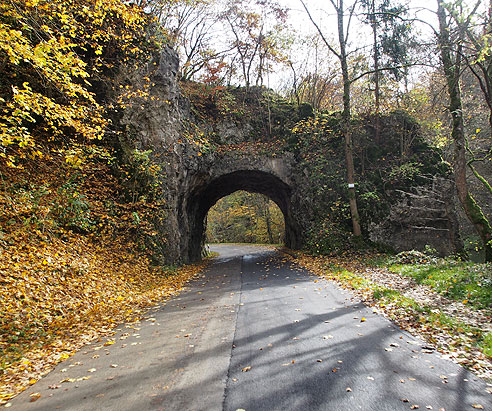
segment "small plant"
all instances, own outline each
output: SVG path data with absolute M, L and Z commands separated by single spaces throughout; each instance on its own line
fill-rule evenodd
M 78 191 L 78 185 L 73 180 L 69 180 L 58 189 L 57 194 L 58 194 L 52 209 L 52 212 L 59 224 L 66 227 L 78 229 L 84 231 L 89 231 L 93 223 L 90 218 L 90 211 L 88 203 L 85 196 Z
M 401 165 L 393 167 L 388 176 L 389 181 L 394 184 L 408 184 L 415 180 L 416 176 L 420 174 L 420 170 L 423 164 L 413 162 L 409 162 Z
M 431 262 L 431 260 L 428 255 L 422 252 L 415 250 L 411 250 L 409 251 L 404 251 L 391 258 L 389 261 L 390 264 L 427 264 Z
M 123 175 L 123 184 L 127 190 L 127 195 L 132 203 L 139 201 L 154 201 L 158 196 L 159 183 L 157 178 L 161 167 L 151 158 L 152 150 L 140 150 L 136 148 L 129 153 L 128 162 L 122 169 Z

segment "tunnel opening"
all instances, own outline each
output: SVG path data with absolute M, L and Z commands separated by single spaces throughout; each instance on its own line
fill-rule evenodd
M 265 244 L 272 244 L 279 245 L 283 244 L 285 237 L 285 221 L 284 216 L 279 207 L 265 195 L 240 190 L 218 200 L 216 204 L 210 208 L 206 218 L 206 229 L 205 240 L 207 244 L 234 243 Z
M 240 170 L 223 175 L 212 180 L 203 182 L 190 193 L 187 200 L 186 213 L 189 229 L 188 236 L 182 239 L 188 243 L 183 244 L 188 261 L 197 261 L 202 257 L 205 241 L 206 217 L 211 207 L 215 205 L 220 199 L 238 191 L 263 194 L 276 204 L 284 216 L 284 244 L 291 248 L 298 248 L 300 236 L 300 232 L 292 213 L 291 200 L 292 188 L 278 177 L 268 172 L 252 170 Z

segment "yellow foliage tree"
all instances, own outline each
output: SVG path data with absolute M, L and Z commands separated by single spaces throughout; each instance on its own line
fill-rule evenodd
M 74 139 L 102 139 L 109 122 L 106 111 L 110 106 L 101 92 L 109 94 L 112 86 L 109 80 L 117 71 L 121 64 L 134 64 L 146 57 L 156 44 L 152 36 L 147 34 L 148 18 L 140 7 L 116 0 L 0 0 L 0 157 L 10 166 L 16 166 L 21 158 L 34 158 L 42 156 L 41 145 L 51 141 L 70 141 Z

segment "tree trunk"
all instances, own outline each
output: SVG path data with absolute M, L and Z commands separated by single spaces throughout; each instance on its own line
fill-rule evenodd
M 266 226 L 267 232 L 269 239 L 270 244 L 274 244 L 274 240 L 272 231 L 271 226 L 271 221 L 270 210 L 269 205 L 270 207 L 270 201 L 269 199 L 265 199 L 264 206 L 264 213 Z
M 350 123 L 351 119 L 350 102 L 350 90 L 351 82 L 348 69 L 346 47 L 346 38 L 344 32 L 344 9 L 343 0 L 336 1 L 330 0 L 337 14 L 337 23 L 340 52 L 336 52 L 324 36 L 321 30 L 313 18 L 303 0 L 300 0 L 311 21 L 316 28 L 327 48 L 340 60 L 343 80 L 343 106 L 341 126 L 342 131 L 345 141 L 345 152 L 347 172 L 347 177 L 349 202 L 354 236 L 360 238 L 361 234 L 360 221 L 357 204 L 354 176 L 354 169 L 352 140 Z M 353 9 L 350 13 L 352 17 Z
M 469 191 L 466 176 L 466 146 L 461 94 L 459 82 L 459 78 L 461 65 L 461 52 L 459 49 L 455 54 L 455 60 L 453 63 L 452 50 L 452 45 L 449 34 L 449 26 L 446 20 L 446 14 L 442 0 L 437 0 L 438 4 L 439 36 L 439 45 L 443 67 L 446 79 L 450 101 L 450 105 L 449 109 L 452 116 L 452 136 L 454 143 L 454 176 L 458 197 L 469 220 L 473 225 L 483 242 L 485 250 L 486 261 L 492 261 L 492 227 L 479 206 L 473 198 Z
M 370 18 L 371 22 L 371 26 L 373 33 L 373 49 L 374 71 L 374 83 L 375 105 L 375 140 L 378 145 L 380 141 L 381 126 L 380 125 L 380 84 L 379 61 L 379 51 L 377 37 L 377 28 L 376 13 L 375 4 L 374 0 L 373 0 L 371 4 L 371 13 Z
M 355 184 L 352 140 L 350 122 L 351 118 L 350 101 L 350 88 L 351 84 L 347 62 L 346 47 L 346 41 L 344 33 L 344 19 L 343 0 L 340 0 L 337 10 L 338 29 L 338 33 L 340 48 L 340 59 L 342 71 L 343 83 L 343 100 L 342 123 L 342 131 L 345 141 L 345 152 L 347 171 L 347 178 L 349 202 L 354 236 L 359 237 L 361 236 L 360 220 L 357 205 Z

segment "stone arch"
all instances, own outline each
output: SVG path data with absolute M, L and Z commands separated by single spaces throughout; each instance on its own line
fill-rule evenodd
M 195 261 L 201 259 L 205 228 L 205 218 L 210 208 L 220 199 L 236 191 L 241 190 L 256 193 L 264 194 L 277 204 L 284 216 L 285 224 L 285 237 L 286 245 L 291 248 L 298 248 L 300 241 L 300 232 L 292 211 L 292 187 L 270 172 L 246 169 L 229 172 L 219 176 L 194 190 L 188 197 L 186 211 L 190 231 L 188 238 L 188 242 L 185 246 L 188 261 Z

